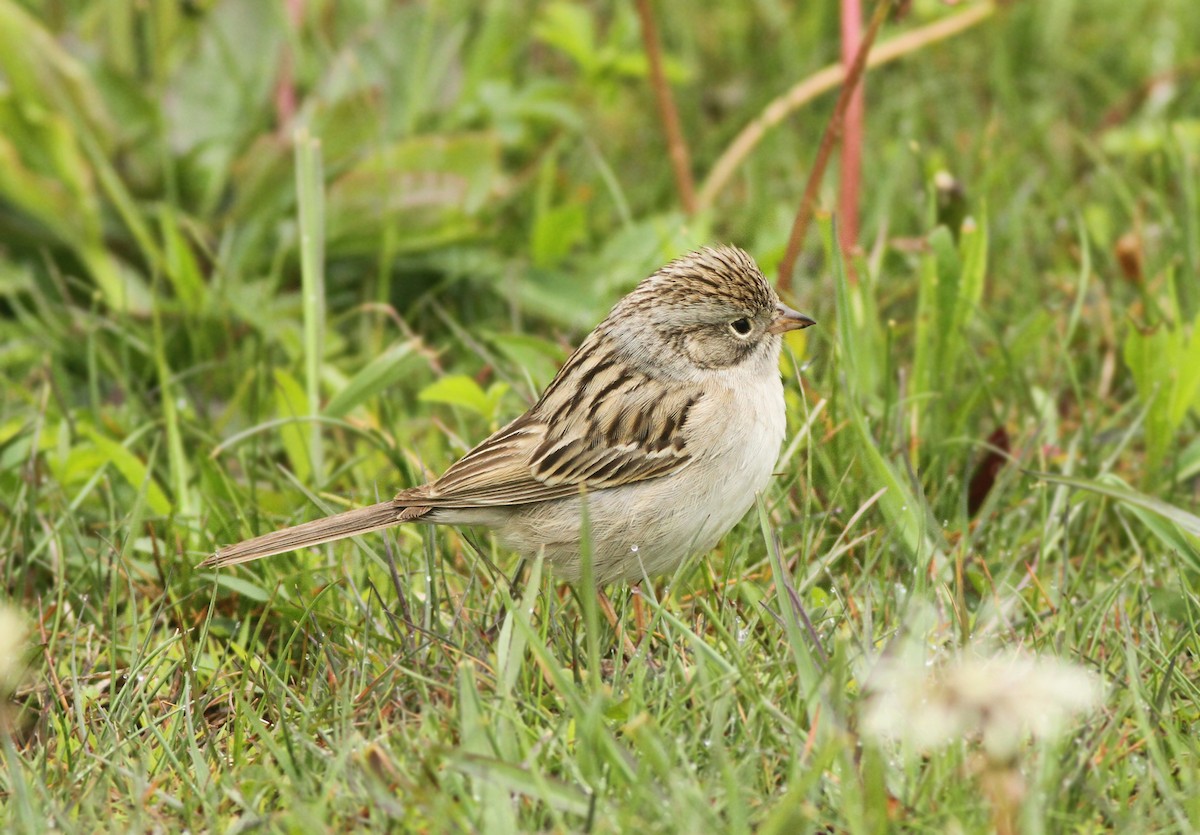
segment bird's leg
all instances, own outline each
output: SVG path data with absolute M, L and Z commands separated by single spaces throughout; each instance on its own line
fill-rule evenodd
M 623 645 L 623 651 L 627 660 L 631 660 L 636 652 L 636 647 L 626 634 L 611 602 L 601 589 L 597 589 L 596 593 L 600 608 L 606 619 L 616 632 Z
M 635 584 L 631 586 L 630 592 L 633 600 L 633 611 L 636 634 L 636 644 L 640 646 L 644 641 L 647 622 L 647 617 L 643 600 L 640 584 Z

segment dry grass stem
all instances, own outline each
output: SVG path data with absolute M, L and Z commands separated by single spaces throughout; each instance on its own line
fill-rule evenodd
M 846 112 L 865 70 L 867 57 L 875 38 L 887 15 L 891 0 L 881 0 L 878 5 L 865 35 L 860 43 L 847 75 L 833 113 L 823 135 L 814 164 L 810 172 L 792 228 L 784 257 L 780 265 L 777 284 L 782 294 L 791 288 L 791 279 L 807 229 L 813 213 L 817 192 L 833 148 L 840 134 Z
M 826 67 L 797 83 L 782 95 L 771 101 L 758 117 L 747 125 L 735 138 L 713 166 L 697 194 L 697 208 L 700 212 L 710 207 L 744 160 L 768 132 L 801 106 L 841 84 L 846 76 L 845 65 L 838 63 Z M 995 12 L 997 5 L 989 0 L 952 16 L 888 40 L 872 51 L 867 60 L 868 69 L 881 66 L 937 42 L 954 36 L 982 22 Z
M 678 115 L 664 72 L 660 44 L 649 0 L 637 0 L 636 5 L 640 21 L 642 35 L 650 72 L 650 79 L 655 95 L 658 110 L 668 144 L 669 154 L 682 206 L 687 214 L 692 215 L 697 211 L 697 204 L 694 181 L 691 169 L 690 154 L 683 134 Z

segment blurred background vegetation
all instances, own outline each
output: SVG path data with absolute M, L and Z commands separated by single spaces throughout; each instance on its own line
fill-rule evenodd
M 660 624 L 659 655 L 708 640 L 751 680 L 729 691 L 744 731 L 719 757 L 708 748 L 715 730 L 671 709 L 673 693 L 697 680 L 680 660 L 634 693 L 570 703 L 571 730 L 541 701 L 514 711 L 511 746 L 482 731 L 468 703 L 549 686 L 532 663 L 501 684 L 457 665 L 491 657 L 511 560 L 478 536 L 410 530 L 359 546 L 366 559 L 281 560 L 217 578 L 192 566 L 217 545 L 417 483 L 524 408 L 575 344 L 621 294 L 660 264 L 699 244 L 734 242 L 774 275 L 837 92 L 820 95 L 768 129 L 726 181 L 709 180 L 716 161 L 777 96 L 840 57 L 838 3 L 652 3 L 693 172 L 705 199 L 686 212 L 672 174 L 635 4 L 554 0 L 0 1 L 0 574 L 5 595 L 35 623 L 36 673 L 21 691 L 1 787 L 20 825 L 104 820 L 105 800 L 81 811 L 69 794 L 81 782 L 100 791 L 133 829 L 263 813 L 284 826 L 352 825 L 369 799 L 384 819 L 478 829 L 499 803 L 522 826 L 756 827 L 818 821 L 857 830 L 894 817 L 890 791 L 918 827 L 987 819 L 947 765 L 927 792 L 917 775 L 863 778 L 846 737 L 805 737 L 818 690 L 830 716 L 851 716 L 852 689 L 832 671 L 797 687 L 793 642 L 765 612 L 782 580 L 767 560 L 772 535 L 841 671 L 897 628 L 913 589 L 940 601 L 957 642 L 1003 619 L 1018 641 L 1085 658 L 1129 686 L 1077 761 L 1064 754 L 1039 779 L 1069 784 L 1030 815 L 1077 813 L 1080 828 L 1200 824 L 1186 778 L 1197 776 L 1195 638 L 1166 638 L 1140 655 L 1119 629 L 1112 648 L 1086 638 L 1101 624 L 1136 624 L 1137 641 L 1195 630 L 1200 384 L 1200 4 L 1184 0 L 900 4 L 876 45 L 984 9 L 975 24 L 868 73 L 859 238 L 841 271 L 827 219 L 809 233 L 792 300 L 822 324 L 795 339 L 785 363 L 793 436 L 768 508 L 687 573 Z M 561 665 L 586 641 L 620 645 L 545 584 L 537 630 Z M 487 750 L 488 764 L 446 770 L 454 752 Z M 822 208 L 837 207 L 836 164 L 818 194 Z M 745 704 L 766 701 L 799 723 L 793 727 Z M 1074 482 L 1050 486 L 1024 471 L 1051 471 Z M 303 753 L 282 751 L 279 733 L 304 738 Z M 1141 752 L 1149 771 L 1118 763 Z M 344 798 L 321 792 L 350 778 Z

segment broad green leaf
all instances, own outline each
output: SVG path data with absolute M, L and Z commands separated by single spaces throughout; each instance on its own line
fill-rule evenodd
M 241 596 L 257 602 L 265 602 L 270 599 L 270 594 L 259 585 L 237 576 L 227 571 L 217 571 L 215 579 L 217 584 Z
M 643 78 L 647 75 L 649 64 L 644 51 L 638 47 L 632 39 L 625 37 L 621 26 L 611 25 L 606 27 L 603 40 L 597 37 L 596 13 L 589 5 L 572 2 L 553 2 L 544 7 L 535 24 L 533 31 L 536 38 L 546 44 L 561 51 L 575 63 L 580 71 L 593 82 L 621 77 Z M 666 54 L 663 58 L 665 76 L 673 83 L 686 80 L 688 76 L 686 65 Z
M 988 243 L 987 214 L 984 210 L 978 223 L 968 222 L 963 225 L 959 242 L 961 271 L 955 310 L 953 336 L 961 340 L 965 329 L 975 315 L 983 294 L 987 269 Z M 951 350 L 958 350 L 958 346 L 952 346 Z
M 916 339 L 913 379 L 913 401 L 923 401 L 925 395 L 941 395 L 954 377 L 953 365 L 948 363 L 952 341 L 961 338 L 956 327 L 956 315 L 962 266 L 951 231 L 940 225 L 928 235 L 930 251 L 921 260 L 915 335 Z M 940 411 L 936 407 L 925 410 L 933 415 Z
M 1124 359 L 1131 372 L 1140 398 L 1149 406 L 1145 423 L 1145 433 L 1150 472 L 1159 470 L 1189 411 L 1200 407 L 1200 317 L 1196 318 L 1188 332 L 1179 324 L 1162 324 L 1149 332 L 1131 327 L 1124 346 Z M 1174 312 L 1179 314 L 1177 303 Z
M 485 783 L 500 788 L 505 794 L 516 793 L 544 803 L 563 812 L 578 815 L 586 815 L 590 806 L 589 795 L 579 787 L 565 782 L 559 778 L 540 773 L 536 766 L 530 768 L 491 757 L 462 753 L 455 756 L 451 763 L 456 769 Z
M 936 328 L 933 335 L 938 344 L 938 359 L 945 358 L 948 341 L 952 334 L 955 323 L 955 314 L 963 271 L 962 263 L 953 234 L 943 226 L 934 229 L 929 235 L 927 240 L 936 263 Z
M 435 382 L 423 389 L 419 395 L 419 399 L 424 402 L 439 402 L 464 408 L 488 418 L 491 404 L 488 396 L 475 380 L 465 375 L 450 375 Z
M 565 353 L 560 346 L 548 340 L 527 334 L 507 333 L 487 333 L 487 339 L 508 359 L 520 367 L 529 377 L 537 391 L 543 389 L 550 381 L 565 358 Z
M 204 308 L 207 298 L 207 286 L 188 239 L 183 230 L 179 213 L 169 204 L 164 204 L 159 211 L 159 227 L 163 242 L 163 255 L 166 274 L 177 296 L 188 311 L 195 312 Z
M 149 294 L 142 280 L 124 267 L 105 245 L 101 194 L 114 201 L 122 219 L 140 241 L 146 240 L 148 260 L 157 261 L 153 245 L 142 235 L 139 215 L 130 209 L 123 186 L 115 176 L 108 151 L 120 127 L 109 117 L 92 75 L 39 21 L 26 13 L 19 4 L 0 0 L 0 74 L 7 82 L 0 92 L 0 202 L 10 201 L 37 222 L 33 235 L 46 235 L 74 249 L 110 305 L 144 315 L 149 309 Z
M 540 169 L 536 193 L 530 245 L 531 258 L 534 265 L 541 268 L 550 267 L 559 262 L 583 239 L 587 230 L 587 214 L 584 202 L 568 198 L 567 202 L 554 203 L 554 185 L 560 177 L 556 154 L 552 153 L 547 155 Z
M 224 185 L 230 152 L 245 147 L 252 137 L 273 128 L 270 103 L 281 52 L 286 46 L 288 32 L 278 25 L 281 12 L 278 6 L 256 0 L 226 0 L 208 5 L 204 13 L 205 25 L 198 29 L 196 39 L 177 63 L 168 82 L 169 107 L 163 107 L 161 112 L 174 149 L 181 154 L 202 155 L 215 176 L 214 186 Z M 286 164 L 288 156 L 274 136 L 270 140 Z
M 68 114 L 77 129 L 86 130 L 100 138 L 117 136 L 116 126 L 107 114 L 102 97 L 94 85 L 95 75 L 61 45 L 59 41 L 38 19 L 12 0 L 0 0 L 0 73 L 17 100 L 41 109 L 51 109 Z
M 1200 152 L 1200 118 L 1180 118 L 1165 122 L 1159 119 L 1133 120 L 1126 124 L 1119 125 L 1103 133 L 1100 146 L 1106 155 L 1140 157 L 1161 154 L 1173 140 L 1192 153 Z
M 413 356 L 413 345 L 411 341 L 405 341 L 391 346 L 375 357 L 352 377 L 345 387 L 336 393 L 324 409 L 325 415 L 332 417 L 341 417 L 399 380 L 409 370 L 410 360 Z
M 166 258 L 167 276 L 175 289 L 175 293 L 187 311 L 202 311 L 209 291 L 187 238 L 181 227 L 179 213 L 169 204 L 163 204 L 158 217 L 158 223 L 163 241 L 163 253 Z
M 2 447 L 15 437 L 26 432 L 29 428 L 29 424 L 26 420 L 14 418 L 10 418 L 0 424 L 0 447 Z
M 476 217 L 483 213 L 500 180 L 500 146 L 497 138 L 487 133 L 414 137 L 374 150 L 329 185 L 327 201 L 329 254 L 376 253 L 381 236 L 389 235 L 393 251 L 410 251 L 470 236 L 476 229 Z
M 1125 504 L 1129 511 L 1169 549 L 1179 555 L 1189 566 L 1194 571 L 1200 572 L 1200 553 L 1194 543 L 1188 540 L 1187 535 L 1176 525 L 1166 518 L 1139 505 Z
M 1200 516 L 1176 506 L 1128 487 L 1118 478 L 1110 473 L 1093 480 L 1041 472 L 1029 471 L 1032 477 L 1085 490 L 1117 500 L 1126 504 L 1149 511 L 1176 524 L 1183 531 L 1193 536 L 1200 537 Z
M 1185 337 L 1183 333 L 1179 333 L 1179 365 L 1176 371 L 1178 377 L 1171 401 L 1169 415 L 1173 425 L 1180 425 L 1190 410 L 1200 411 L 1200 314 L 1192 324 L 1190 333 Z
M 1198 436 L 1180 453 L 1176 460 L 1177 471 L 1176 476 L 1180 483 L 1200 475 L 1200 436 Z
M 926 559 L 935 554 L 937 549 L 928 534 L 923 497 L 916 496 L 894 466 L 880 451 L 869 429 L 859 402 L 860 394 L 853 391 L 846 400 L 851 419 L 859 437 L 866 468 L 873 484 L 886 489 L 880 500 L 880 506 L 892 532 L 898 536 L 906 551 L 915 559 Z M 839 246 L 834 239 L 833 226 L 827 219 L 823 219 L 819 226 L 826 255 L 834 273 L 835 295 L 838 304 L 837 321 L 840 348 L 843 357 L 858 358 L 858 350 L 854 343 L 855 329 L 851 312 L 845 308 L 852 295 Z
M 290 466 L 297 479 L 302 482 L 307 482 L 313 473 L 309 454 L 307 425 L 301 420 L 292 420 L 281 426 L 279 432 Z M 281 419 L 302 419 L 308 415 L 307 401 L 304 389 L 295 378 L 281 368 L 274 371 L 276 414 Z
M 537 315 L 577 329 L 584 333 L 590 331 L 620 297 L 664 262 L 709 241 L 713 233 L 703 217 L 687 220 L 674 211 L 646 217 L 625 227 L 607 239 L 603 247 L 594 255 L 572 258 L 569 267 L 561 266 L 554 269 L 531 268 L 517 285 L 516 290 L 522 305 Z
M 840 360 L 856 396 L 869 397 L 875 393 L 870 370 L 870 359 L 858 335 L 867 326 L 864 320 L 865 309 L 861 303 L 862 285 L 855 287 L 851 286 L 845 273 L 844 264 L 839 258 L 835 258 L 834 275 L 835 307 L 836 316 L 835 327 Z M 834 232 L 831 215 L 821 212 L 817 217 L 818 225 L 826 253 L 830 255 L 833 251 Z
M 46 132 L 55 124 L 61 124 L 61 119 L 51 114 L 46 114 L 44 123 L 36 134 L 26 137 L 20 146 L 9 138 L 22 127 L 16 121 L 15 114 L 0 100 L 0 196 L 43 226 L 46 234 L 68 245 L 79 245 L 86 237 L 86 228 L 98 228 L 99 220 L 87 208 L 92 208 L 90 196 L 81 195 L 53 169 L 41 170 L 31 161 L 24 158 L 19 148 L 34 144 L 43 148 L 49 139 Z
M 148 471 L 144 463 L 131 451 L 119 443 L 106 437 L 93 427 L 86 424 L 80 424 L 80 432 L 89 439 L 106 462 L 111 465 L 134 490 L 141 490 L 146 485 L 146 503 L 156 515 L 163 516 L 169 515 L 171 511 L 171 504 L 162 488 Z
M 595 71 L 600 62 L 596 41 L 595 29 L 591 10 L 582 4 L 558 1 L 544 6 L 533 28 L 535 38 L 559 50 L 572 59 L 586 75 Z

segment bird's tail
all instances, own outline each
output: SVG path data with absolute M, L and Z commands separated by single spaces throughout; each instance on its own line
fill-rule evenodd
M 394 502 L 388 501 L 326 517 L 270 533 L 219 549 L 201 563 L 201 567 L 223 567 L 250 561 L 389 527 L 419 516 L 424 509 L 399 506 Z

